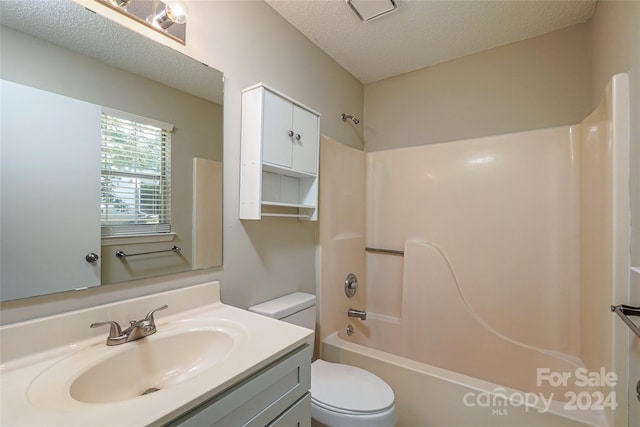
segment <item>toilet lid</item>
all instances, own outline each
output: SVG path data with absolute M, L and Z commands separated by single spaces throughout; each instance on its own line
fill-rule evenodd
M 327 362 L 322 360 L 316 360 L 311 367 L 311 393 L 312 401 L 328 409 L 334 409 L 341 412 L 362 413 L 380 412 L 389 409 L 394 403 L 394 393 L 387 383 L 372 373 L 354 366 Z

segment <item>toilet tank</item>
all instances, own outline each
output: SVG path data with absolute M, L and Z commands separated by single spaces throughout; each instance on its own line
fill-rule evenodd
M 316 296 L 311 294 L 300 292 L 296 292 L 249 307 L 250 311 L 287 322 L 313 330 L 315 330 L 316 312 L 315 306 L 316 304 Z

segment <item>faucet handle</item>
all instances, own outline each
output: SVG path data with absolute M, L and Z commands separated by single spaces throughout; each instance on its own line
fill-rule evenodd
M 163 310 L 168 308 L 168 304 L 167 306 L 166 304 L 162 306 L 152 310 L 148 312 L 144 320 L 151 323 L 151 324 L 155 326 L 155 321 L 153 316 L 156 311 L 158 311 Z
M 120 326 L 117 322 L 113 321 L 104 321 L 102 322 L 95 322 L 90 325 L 91 328 L 94 328 L 107 325 L 110 325 L 110 330 L 108 338 L 117 338 L 122 336 L 123 334 Z
M 156 333 L 156 326 L 154 317 L 154 313 L 157 311 L 167 309 L 169 305 L 164 305 L 148 312 L 144 320 L 139 321 L 134 324 L 132 324 L 131 328 L 136 328 L 134 327 L 142 328 L 143 332 L 143 336 L 147 336 Z

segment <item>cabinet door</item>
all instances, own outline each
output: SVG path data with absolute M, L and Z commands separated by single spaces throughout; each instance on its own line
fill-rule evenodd
M 317 173 L 318 134 L 318 117 L 312 113 L 295 105 L 293 107 L 293 118 L 295 137 L 293 141 L 292 154 L 292 169 L 313 174 Z M 299 140 L 297 135 L 300 135 Z
M 293 116 L 292 109 L 292 104 L 288 101 L 268 91 L 265 91 L 263 126 L 263 162 L 274 164 L 280 166 L 292 168 L 292 144 L 293 138 L 289 136 L 289 132 L 293 132 L 292 120 Z
M 2 80 L 1 153 L 1 235 L 0 281 L 2 288 L 2 301 L 100 285 L 100 261 L 89 263 L 84 257 L 92 252 L 100 255 L 100 106 Z

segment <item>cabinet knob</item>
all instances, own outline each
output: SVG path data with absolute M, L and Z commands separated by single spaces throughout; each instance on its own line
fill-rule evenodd
M 92 252 L 92 253 L 87 254 L 85 258 L 88 263 L 94 263 L 98 261 L 99 257 L 98 255 Z
M 288 131 L 288 136 L 291 137 L 295 136 L 294 135 L 294 132 L 291 130 Z
M 300 134 L 296 134 L 295 137 L 295 138 L 298 142 L 301 138 L 301 135 Z

